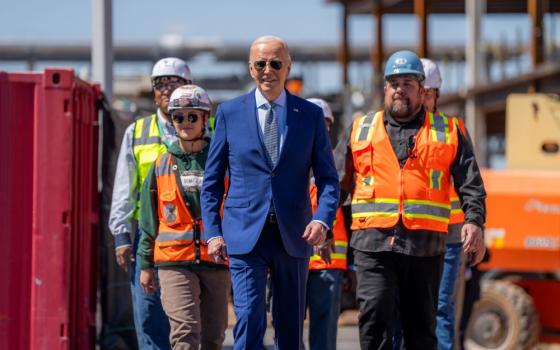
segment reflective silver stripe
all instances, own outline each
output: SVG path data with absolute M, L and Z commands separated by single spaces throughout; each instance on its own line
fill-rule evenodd
M 363 119 L 361 124 L 360 125 L 360 130 L 358 138 L 357 142 L 358 141 L 363 141 L 367 140 L 367 138 L 369 131 L 372 126 L 372 122 L 374 118 L 375 114 L 371 113 L 368 113 Z
M 442 175 L 442 171 L 438 170 L 431 170 L 431 188 L 438 190 L 441 190 L 441 186 L 440 179 Z
M 185 240 L 193 240 L 194 235 L 192 231 L 188 231 L 183 233 L 161 232 L 159 233 L 156 239 L 156 241 L 161 242 L 178 241 Z
M 170 155 L 167 151 L 161 155 L 160 163 L 158 167 L 156 167 L 156 176 L 168 175 L 172 173 L 171 163 L 169 160 Z
M 450 207 L 437 206 L 432 204 L 426 203 L 410 203 L 405 202 L 404 207 L 405 217 L 420 217 L 436 219 L 443 219 L 439 221 L 449 221 Z
M 152 118 L 148 119 L 145 119 L 142 126 L 142 130 L 140 138 L 140 141 L 143 143 L 142 141 L 148 139 L 150 135 L 149 134 L 151 126 L 152 120 Z
M 352 214 L 353 218 L 356 214 L 365 213 L 398 213 L 398 203 L 388 203 L 371 202 L 367 203 L 351 203 Z
M 140 138 L 137 138 L 135 142 L 136 145 L 144 145 L 157 143 L 161 143 L 161 139 L 159 133 L 159 129 L 156 135 L 150 135 L 150 131 L 153 123 L 156 123 L 157 128 L 157 121 L 155 116 L 151 116 L 153 117 L 148 117 L 143 120 L 142 124 L 142 128 Z
M 147 144 L 161 143 L 161 138 L 158 136 L 154 136 L 143 139 L 142 139 L 137 143 L 142 145 Z
M 346 254 L 347 252 L 347 247 L 343 246 L 335 245 L 334 249 L 334 253 L 342 254 Z
M 460 200 L 452 200 L 451 203 L 451 209 L 453 210 L 457 210 L 462 209 L 461 205 Z
M 446 132 L 447 126 L 443 117 L 437 114 L 435 114 L 431 113 L 430 115 L 433 122 L 433 128 L 435 129 L 436 139 L 437 141 L 442 143 L 446 143 Z

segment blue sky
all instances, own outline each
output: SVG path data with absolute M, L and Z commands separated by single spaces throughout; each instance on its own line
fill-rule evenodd
M 113 0 L 114 39 L 116 43 L 137 42 L 156 42 L 165 34 L 178 34 L 189 40 L 200 40 L 207 39 L 245 43 L 260 35 L 273 34 L 280 36 L 291 42 L 307 42 L 338 43 L 339 36 L 341 7 L 335 4 L 326 4 L 324 0 L 283 0 L 279 1 L 245 0 L 162 0 L 158 1 L 136 0 Z M 3 6 L 0 15 L 0 40 L 22 40 L 32 42 L 47 41 L 84 42 L 89 40 L 91 33 L 91 1 L 77 0 L 22 0 L 16 1 L 6 0 L 10 6 Z M 504 16 L 487 16 L 483 22 L 485 40 L 499 40 L 503 37 L 515 40 L 517 27 L 525 40 L 528 36 L 528 18 L 522 15 Z M 431 16 L 431 40 L 444 43 L 465 41 L 465 25 L 464 16 Z M 391 16 L 386 20 L 385 27 L 387 39 L 399 42 L 413 42 L 416 34 L 416 22 L 413 16 Z M 354 42 L 369 43 L 372 39 L 373 22 L 370 16 L 353 16 L 351 22 L 351 35 Z
M 248 45 L 257 36 L 270 34 L 282 37 L 290 43 L 329 44 L 338 44 L 340 39 L 341 9 L 338 4 L 328 4 L 323 0 L 279 0 L 275 1 L 253 0 L 151 0 L 113 0 L 113 35 L 115 44 L 133 43 L 156 44 L 169 35 L 173 35 L 185 41 L 207 41 L 244 44 Z M 91 1 L 77 0 L 2 0 L 10 4 L 0 10 L 0 45 L 4 42 L 47 43 L 88 43 L 91 37 Z M 495 43 L 505 42 L 513 45 L 520 39 L 526 43 L 529 36 L 529 18 L 525 15 L 486 15 L 482 22 L 483 41 Z M 466 23 L 463 15 L 443 16 L 429 16 L 429 33 L 430 45 L 464 43 L 466 36 Z M 415 16 L 387 16 L 384 22 L 385 44 L 414 44 L 418 30 Z M 369 16 L 352 16 L 350 22 L 350 43 L 371 44 L 373 36 L 373 19 Z M 554 28 L 556 41 L 560 38 L 560 16 L 553 21 L 545 17 L 545 25 L 556 24 Z M 327 67 L 317 74 L 321 77 L 339 76 L 335 67 Z M 323 87 L 330 83 L 324 83 L 319 77 L 317 84 Z M 360 72 L 350 76 L 360 80 Z M 337 84 L 330 84 L 331 89 Z M 143 71 L 150 67 L 142 67 Z

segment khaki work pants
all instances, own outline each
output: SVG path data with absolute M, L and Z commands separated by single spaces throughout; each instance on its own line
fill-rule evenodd
M 200 272 L 192 272 L 186 268 L 173 266 L 174 267 L 159 267 L 158 272 L 161 291 L 161 299 L 163 308 L 169 319 L 171 331 L 170 336 L 170 342 L 173 350 L 198 350 L 200 345 L 202 350 L 222 349 L 228 319 L 227 298 L 230 291 L 230 276 L 228 270 L 220 270 Z

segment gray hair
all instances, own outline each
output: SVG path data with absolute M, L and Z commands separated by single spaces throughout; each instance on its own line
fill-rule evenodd
M 286 53 L 288 57 L 289 62 L 291 63 L 291 57 L 287 43 L 285 40 L 279 37 L 270 35 L 266 35 L 268 36 L 262 36 L 255 39 L 251 45 L 250 50 L 250 52 L 255 45 L 267 42 L 274 41 L 280 43 L 280 44 L 282 48 Z

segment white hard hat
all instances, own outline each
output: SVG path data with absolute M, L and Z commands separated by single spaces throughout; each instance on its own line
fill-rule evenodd
M 322 108 L 324 115 L 325 119 L 329 119 L 333 124 L 334 122 L 334 117 L 331 109 L 327 102 L 319 98 L 309 98 L 306 100 Z
M 171 111 L 176 109 L 187 108 L 198 109 L 203 110 L 209 112 L 211 111 L 212 105 L 209 96 L 206 91 L 202 88 L 196 85 L 183 85 L 174 90 L 170 97 L 168 110 Z
M 168 57 L 160 60 L 154 65 L 151 76 L 152 80 L 158 77 L 169 76 L 175 76 L 184 79 L 189 83 L 193 82 L 190 70 L 186 62 L 178 58 L 172 57 Z
M 442 81 L 439 69 L 436 63 L 429 59 L 421 58 L 422 65 L 425 73 L 424 88 L 435 89 L 440 89 L 441 87 Z

